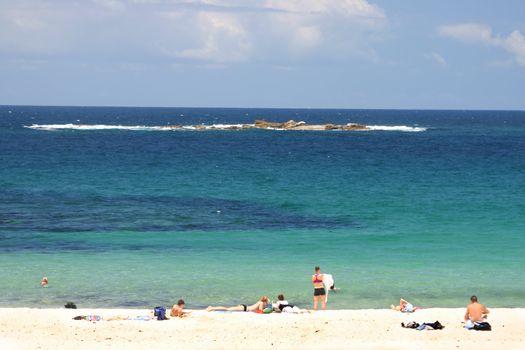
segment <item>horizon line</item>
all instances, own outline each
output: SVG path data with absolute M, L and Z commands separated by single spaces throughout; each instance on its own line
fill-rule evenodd
M 80 108 L 148 108 L 195 109 L 255 109 L 278 110 L 377 110 L 419 111 L 482 111 L 519 112 L 525 112 L 525 109 L 507 109 L 489 108 L 485 109 L 469 108 L 384 108 L 334 107 L 227 107 L 207 106 L 203 107 L 189 106 L 148 106 L 126 105 L 78 105 L 70 104 L 58 105 L 52 104 L 48 105 L 34 104 L 0 104 L 0 107 L 50 107 L 67 108 L 67 107 Z

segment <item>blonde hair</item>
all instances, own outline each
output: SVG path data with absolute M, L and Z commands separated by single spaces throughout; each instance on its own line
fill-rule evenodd
M 269 300 L 267 296 L 262 296 L 260 300 L 263 302 L 268 303 Z

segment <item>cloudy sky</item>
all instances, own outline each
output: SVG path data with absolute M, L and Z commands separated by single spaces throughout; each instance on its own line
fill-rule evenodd
M 490 0 L 217 0 L 0 0 L 0 104 L 159 106 L 234 107 L 386 108 L 447 109 L 525 109 L 525 0 L 494 1 Z

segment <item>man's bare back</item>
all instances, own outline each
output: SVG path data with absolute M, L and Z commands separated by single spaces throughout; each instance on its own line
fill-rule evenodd
M 468 305 L 464 319 L 467 321 L 470 320 L 473 322 L 482 322 L 489 312 L 489 310 L 484 306 L 486 305 L 481 304 L 476 301 L 473 301 L 472 303 Z

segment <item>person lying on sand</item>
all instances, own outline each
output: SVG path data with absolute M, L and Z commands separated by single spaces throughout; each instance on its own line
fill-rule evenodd
M 173 306 L 170 313 L 171 317 L 184 317 L 188 315 L 189 314 L 188 312 L 184 312 L 183 310 L 185 306 L 185 303 L 183 299 L 179 299 L 177 303 L 178 304 L 173 305 Z
M 231 307 L 215 306 L 217 307 L 208 306 L 207 310 L 208 312 L 215 311 L 245 311 L 243 312 L 252 311 L 250 312 L 259 311 L 263 311 L 266 307 L 269 301 L 267 296 L 262 296 L 260 300 L 254 304 L 249 306 L 245 304 L 240 304 L 236 306 Z
M 478 303 L 478 298 L 474 294 L 470 299 L 471 303 L 467 307 L 466 312 L 464 316 L 464 319 L 466 322 L 465 328 L 473 328 L 476 323 L 485 322 L 488 316 L 489 311 L 484 304 Z
M 399 306 L 396 306 L 392 305 L 389 307 L 393 310 L 399 311 L 405 313 L 410 313 L 415 311 L 419 308 L 417 307 L 416 307 L 412 304 L 402 298 L 400 300 Z

